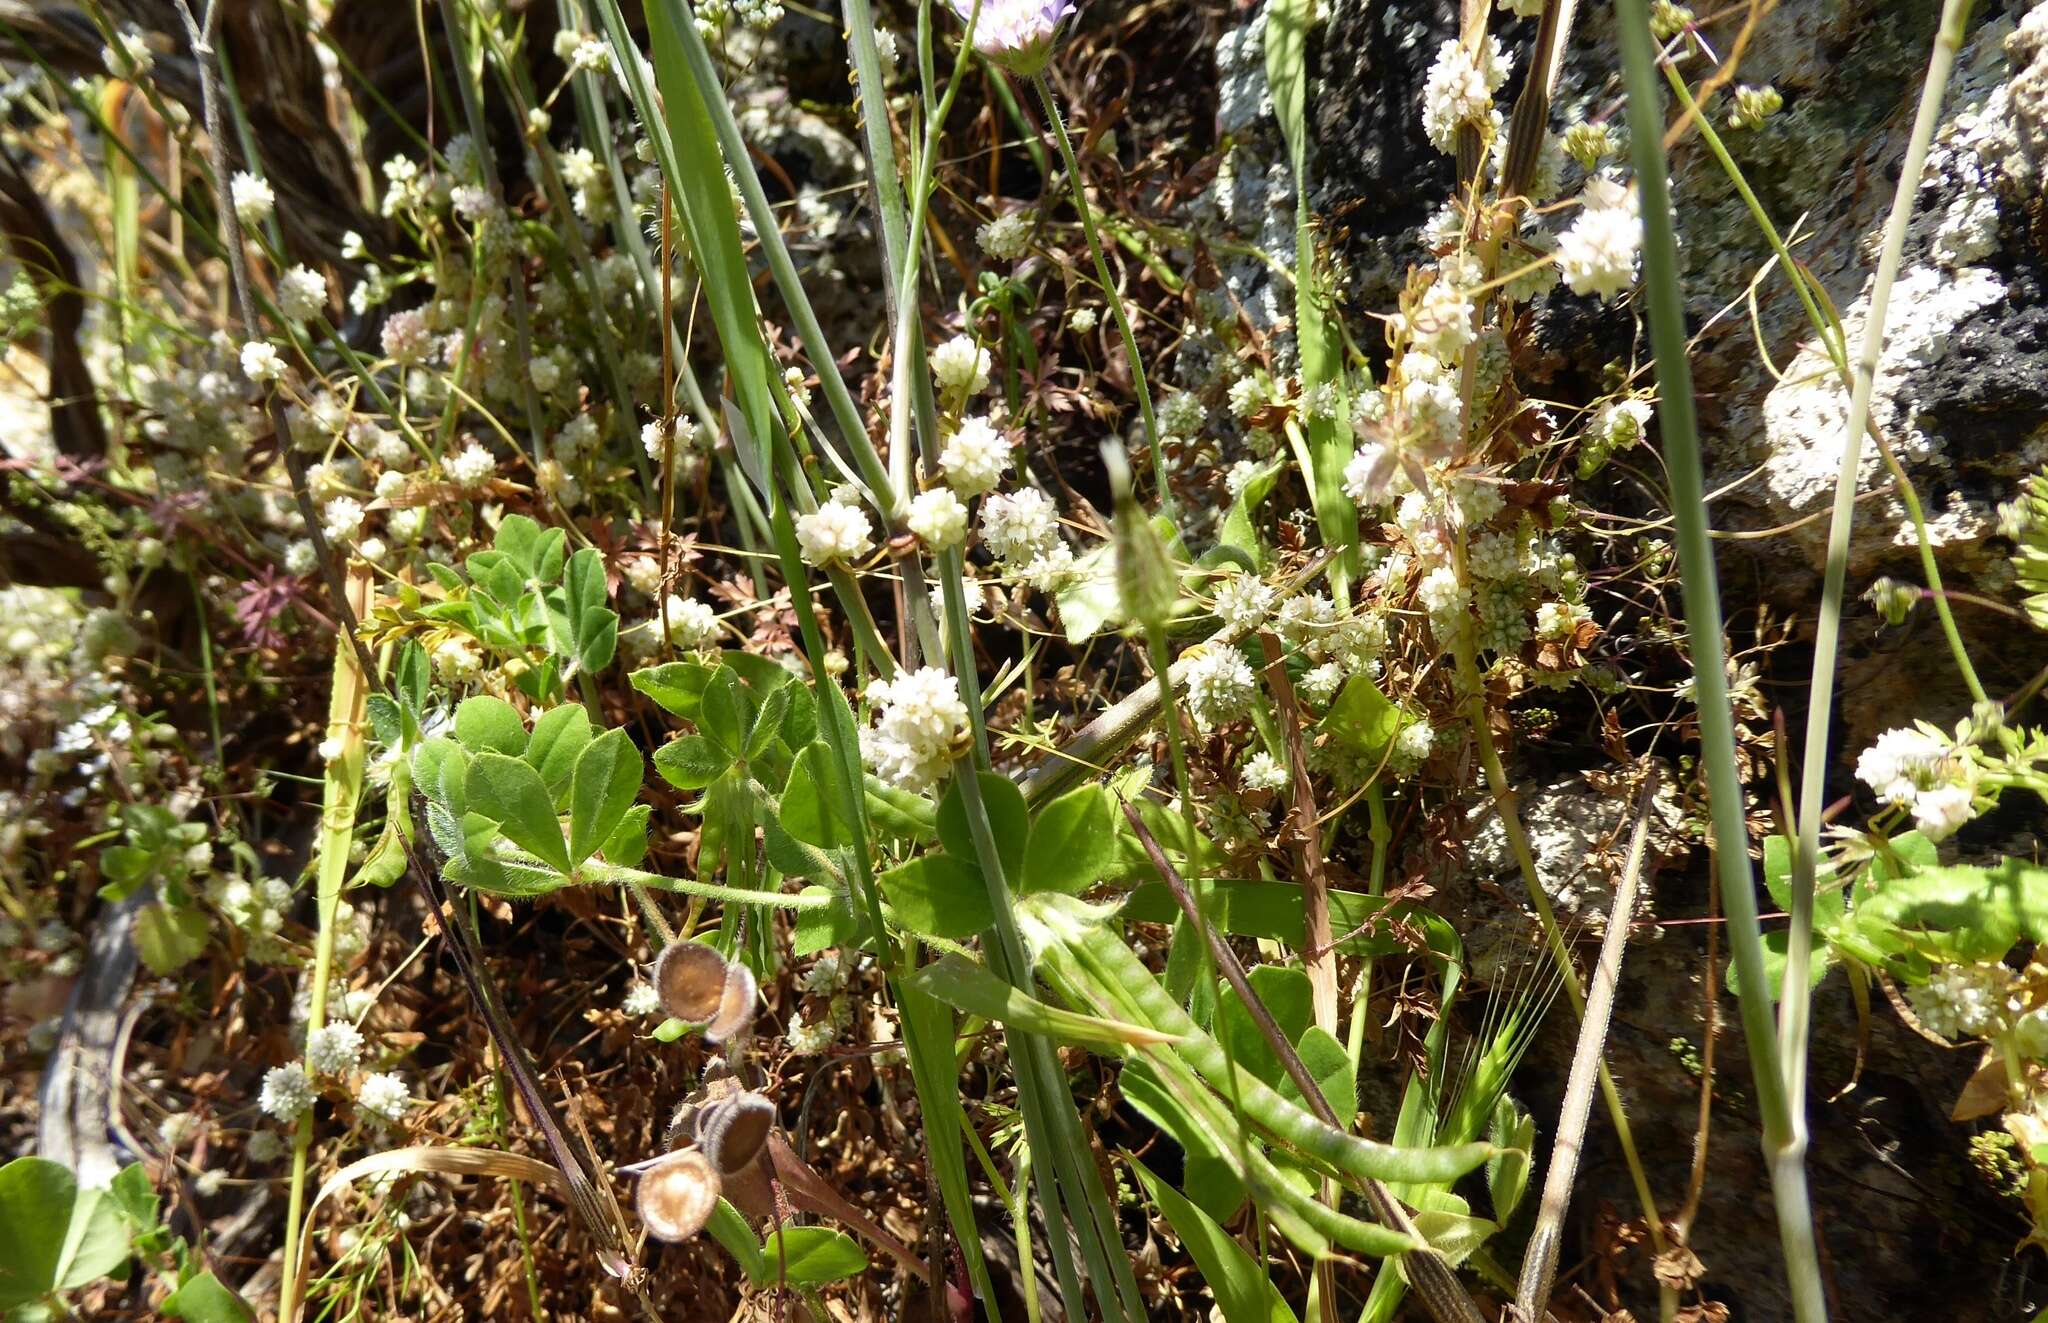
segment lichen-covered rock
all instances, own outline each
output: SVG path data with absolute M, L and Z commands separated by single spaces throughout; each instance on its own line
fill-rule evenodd
M 1634 798 L 1626 786 L 1596 786 L 1585 774 L 1571 773 L 1536 787 L 1519 797 L 1519 817 L 1529 837 L 1539 881 L 1561 921 L 1594 933 L 1604 931 L 1614 900 L 1614 885 L 1626 854 L 1634 816 Z M 1523 884 L 1497 808 L 1489 801 L 1474 811 L 1467 863 L 1475 876 L 1499 882 L 1510 894 L 1519 895 Z M 1676 858 L 1685 854 L 1683 814 L 1668 774 L 1660 782 L 1653 806 L 1649 849 L 1654 859 Z M 1655 917 L 1648 889 L 1638 894 L 1634 920 L 1647 920 Z M 1513 927 L 1526 932 L 1529 920 L 1517 914 Z
M 2032 241 L 2030 206 L 2037 203 L 2036 160 L 2022 144 L 2041 142 L 2042 86 L 2048 86 L 2048 42 L 2042 39 L 2045 9 L 2036 8 L 2021 25 L 2003 17 L 1980 28 L 1962 53 L 1943 121 L 1928 157 L 1901 274 L 1893 290 L 1871 414 L 1927 504 L 1930 540 L 1945 556 L 1966 553 L 1995 532 L 1995 506 L 2022 473 L 2048 457 L 2048 298 L 2044 298 L 2042 252 Z M 1788 525 L 1828 509 L 1846 433 L 1849 392 L 1818 342 L 1808 339 L 1763 403 L 1764 448 L 1760 486 L 1772 522 Z M 1916 536 L 1896 495 L 1862 505 L 1851 551 L 1851 572 L 1865 574 L 1914 545 Z M 1827 520 L 1815 519 L 1791 530 L 1791 542 L 1817 567 L 1825 556 Z M 1852 356 L 1862 341 L 1869 302 L 1869 283 L 1843 315 Z M 1883 464 L 1874 446 L 1865 443 L 1858 484 L 1865 492 L 1883 485 Z M 1904 129 L 1893 136 L 1902 154 Z M 1859 247 L 1874 249 L 1874 232 Z

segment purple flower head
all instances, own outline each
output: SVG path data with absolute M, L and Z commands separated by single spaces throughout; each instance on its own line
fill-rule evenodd
M 1060 23 L 1075 11 L 1073 0 L 982 0 L 978 17 L 974 18 L 973 43 L 980 55 L 1017 75 L 1027 77 L 1042 70 L 1050 55 L 1053 38 Z M 949 0 L 964 23 L 975 13 L 974 0 Z

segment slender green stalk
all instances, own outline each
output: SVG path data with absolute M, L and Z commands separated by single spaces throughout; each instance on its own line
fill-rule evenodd
M 676 878 L 611 864 L 592 859 L 581 865 L 579 872 L 584 881 L 636 885 L 650 890 L 669 891 L 733 904 L 754 905 L 797 911 L 829 909 L 835 902 L 827 895 L 774 892 L 731 887 L 684 878 Z
M 1890 297 L 1903 256 L 1906 233 L 1949 76 L 1964 35 L 1973 0 L 1946 0 L 1887 223 L 1853 379 L 1849 416 L 1835 492 L 1811 672 L 1797 820 L 1797 848 L 1792 854 L 1791 913 L 1784 980 L 1780 996 L 1778 1029 L 1790 1121 L 1803 1148 L 1810 1016 L 1813 914 L 1841 615 L 1863 434 L 1868 421 Z M 1985 696 L 1966 660 L 1965 671 L 1978 702 Z
M 317 927 L 306 1028 L 308 1045 L 326 1023 L 328 991 L 332 977 L 338 907 L 347 873 L 365 762 L 364 725 L 368 690 L 374 680 L 359 667 L 356 650 L 338 645 L 334 657 L 326 738 L 337 750 L 327 764 L 324 778 L 321 825 L 317 843 L 316 900 Z M 299 1262 L 306 1249 L 297 1239 L 305 1210 L 305 1186 L 313 1134 L 311 1110 L 301 1115 L 295 1128 L 281 1273 L 279 1318 L 288 1322 L 296 1318 L 303 1272 Z M 350 579 L 350 591 L 360 591 L 357 613 L 368 603 L 370 580 L 365 574 Z
M 1108 266 L 1085 185 L 1060 112 L 1048 82 L 1042 72 L 1032 78 L 1054 136 L 1068 179 L 1071 193 L 1105 298 L 1118 325 L 1151 454 L 1156 491 L 1162 510 L 1171 514 L 1174 502 L 1149 386 L 1128 313 Z
M 890 419 L 890 474 L 895 487 L 906 494 L 912 487 L 909 432 L 912 407 L 911 372 L 922 366 L 921 353 L 913 353 L 912 344 L 918 338 L 923 319 L 918 314 L 917 288 L 923 245 L 920 239 L 924 229 L 944 125 L 970 63 L 964 56 L 980 13 L 980 0 L 976 0 L 962 37 L 963 56 L 956 60 L 944 91 L 928 119 L 923 143 L 915 161 L 904 244 L 896 271 L 893 349 L 894 376 Z
M 1741 1011 L 1772 1175 L 1773 1191 L 1796 1316 L 1803 1323 L 1816 1323 L 1827 1316 L 1804 1168 L 1804 1144 L 1790 1117 L 1765 970 L 1726 672 L 1726 659 L 1689 364 L 1684 307 L 1662 136 L 1664 123 L 1657 93 L 1656 50 L 1649 29 L 1647 0 L 1616 0 L 1617 27 L 1623 62 L 1631 147 L 1644 227 L 1643 269 L 1656 371 L 1661 432 L 1672 489 L 1672 503 L 1720 888 L 1741 995 Z

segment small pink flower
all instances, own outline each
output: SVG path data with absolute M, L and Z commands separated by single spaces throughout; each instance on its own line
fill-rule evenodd
M 1019 76 L 1030 77 L 1042 70 L 1050 55 L 1054 35 L 1060 23 L 1074 12 L 1073 0 L 982 0 L 979 13 L 974 19 L 973 43 L 980 55 Z M 963 23 L 975 12 L 974 0 L 949 0 Z

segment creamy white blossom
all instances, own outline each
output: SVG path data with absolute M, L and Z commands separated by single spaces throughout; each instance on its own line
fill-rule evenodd
M 698 649 L 710 646 L 719 638 L 720 627 L 716 612 L 711 606 L 697 599 L 670 594 L 665 603 L 668 628 L 674 641 L 686 648 Z
M 946 483 L 962 496 L 978 495 L 993 490 L 1010 466 L 1013 448 L 1011 442 L 984 417 L 974 416 L 962 420 L 958 428 L 941 449 L 939 463 Z
M 987 387 L 991 362 L 989 351 L 981 347 L 969 336 L 959 334 L 931 350 L 929 359 L 934 378 L 944 394 L 954 399 L 963 399 L 979 393 Z
M 1227 627 L 1241 631 L 1253 629 L 1272 612 L 1276 596 L 1275 591 L 1256 576 L 1244 572 L 1226 576 L 1215 589 L 1214 613 Z
M 347 543 L 353 541 L 362 528 L 365 516 L 363 507 L 360 502 L 349 496 L 340 496 L 329 502 L 322 512 L 323 531 L 330 541 Z
M 1947 965 L 1936 970 L 1924 986 L 1909 989 L 1908 997 L 1922 1026 L 1943 1038 L 1954 1039 L 1987 1035 L 1997 1027 L 2004 995 L 2012 979 L 2009 970 L 1999 964 Z
M 988 255 L 1003 260 L 1013 260 L 1027 253 L 1033 224 L 1028 214 L 1020 211 L 1004 213 L 979 226 L 976 235 L 978 245 Z
M 1492 99 L 1505 80 L 1512 64 L 1495 37 L 1488 36 L 1476 57 L 1459 39 L 1445 39 L 1427 79 L 1423 94 L 1423 125 L 1431 143 L 1446 154 L 1454 151 L 1457 130 L 1463 125 L 1488 123 L 1493 114 Z
M 411 1102 L 410 1090 L 403 1077 L 395 1072 L 377 1072 L 365 1077 L 356 1094 L 357 1105 L 376 1119 L 389 1123 L 401 1119 Z
M 803 560 L 817 567 L 851 563 L 866 555 L 873 548 L 872 525 L 867 513 L 853 505 L 833 500 L 820 505 L 817 510 L 796 519 L 795 529 Z
M 921 792 L 933 785 L 943 774 L 968 726 L 968 711 L 960 697 L 957 679 L 940 668 L 926 667 L 914 672 L 901 673 L 893 680 L 876 680 L 869 685 L 866 696 L 876 711 L 876 723 L 862 734 L 862 755 L 878 777 L 900 788 Z
M 1929 840 L 1938 841 L 1946 839 L 1973 817 L 1973 793 L 1966 785 L 1943 785 L 1918 793 L 1913 800 L 1913 810 L 1916 826 Z
M 496 458 L 479 443 L 472 441 L 463 450 L 444 461 L 444 470 L 450 480 L 464 487 L 480 486 L 494 475 L 496 470 Z
M 1248 791 L 1255 790 L 1278 792 L 1287 788 L 1291 778 L 1288 768 L 1279 763 L 1272 755 L 1264 751 L 1259 751 L 1246 760 L 1241 773 L 1242 786 Z
M 278 380 L 283 374 L 285 365 L 275 346 L 265 341 L 250 341 L 243 346 L 240 353 L 240 363 L 245 376 L 254 383 L 265 384 Z
M 1447 364 L 1457 362 L 1473 339 L 1473 307 L 1460 290 L 1445 279 L 1441 278 L 1426 289 L 1412 312 L 1404 318 L 1412 346 L 1417 350 Z
M 259 1107 L 266 1114 L 280 1121 L 292 1122 L 312 1106 L 314 1089 L 303 1065 L 296 1063 L 270 1069 L 264 1076 L 259 1094 Z
M 1856 773 L 1881 799 L 1894 804 L 1906 805 L 1938 775 L 1938 770 L 1949 755 L 1949 742 L 1935 734 L 1915 727 L 1902 727 L 1885 732 L 1859 756 Z
M 905 522 L 910 531 L 933 550 L 946 550 L 958 545 L 965 539 L 968 523 L 968 508 L 950 488 L 938 487 L 919 493 L 910 503 Z
M 307 1063 L 315 1073 L 326 1075 L 344 1073 L 354 1068 L 360 1059 L 364 1045 L 363 1036 L 354 1024 L 345 1021 L 323 1025 L 309 1035 L 307 1047 Z
M 1430 722 L 1418 717 L 1403 724 L 1395 738 L 1395 755 L 1411 763 L 1419 762 L 1426 758 L 1433 747 L 1435 732 Z
M 1628 288 L 1635 280 L 1636 262 L 1642 239 L 1642 228 L 1634 195 L 1624 186 L 1598 176 L 1588 181 L 1581 195 L 1581 212 L 1557 240 L 1557 266 L 1562 279 L 1575 294 L 1595 294 L 1604 302 Z
M 986 498 L 981 505 L 980 533 L 990 552 L 1001 560 L 1022 564 L 1048 552 L 1059 539 L 1056 518 L 1052 501 L 1037 489 L 1025 488 L 1013 493 L 997 493 Z
M 1185 684 L 1187 708 L 1200 729 L 1208 730 L 1248 714 L 1257 690 L 1255 675 L 1242 653 L 1235 647 L 1214 646 L 1176 665 Z
M 272 215 L 276 202 L 274 191 L 268 181 L 246 172 L 236 172 L 230 180 L 231 203 L 237 217 L 244 225 L 254 226 L 263 223 Z
M 1423 577 L 1417 589 L 1417 596 L 1432 618 L 1432 624 L 1448 620 L 1464 610 L 1469 600 L 1469 595 L 1450 566 L 1438 566 Z
M 326 310 L 330 287 L 325 276 L 303 265 L 295 265 L 278 278 L 277 301 L 280 313 L 291 322 L 300 323 L 320 315 Z

